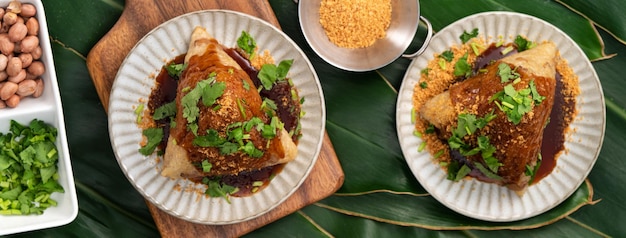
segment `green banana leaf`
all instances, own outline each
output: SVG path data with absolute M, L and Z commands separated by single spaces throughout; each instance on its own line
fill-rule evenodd
M 402 155 L 395 130 L 395 106 L 397 93 L 410 60 L 400 59 L 376 71 L 358 73 L 348 72 L 335 68 L 321 60 L 306 43 L 298 23 L 297 4 L 290 0 L 269 0 L 282 28 L 307 54 L 317 71 L 324 91 L 327 111 L 327 129 L 345 174 L 345 182 L 336 194 L 250 233 L 249 237 L 486 237 L 517 236 L 582 237 L 625 236 L 626 205 L 621 201 L 626 194 L 626 160 L 621 159 L 626 152 L 626 95 L 626 86 L 621 71 L 626 63 L 626 18 L 622 12 L 626 7 L 622 0 L 593 1 L 577 0 L 548 1 L 544 0 L 515 1 L 511 0 L 421 0 L 421 14 L 431 21 L 436 32 L 456 20 L 475 13 L 495 10 L 521 12 L 539 17 L 561 28 L 582 48 L 599 75 L 605 95 L 607 111 L 606 133 L 601 153 L 587 181 L 569 198 L 559 206 L 541 215 L 521 221 L 502 223 L 485 222 L 464 217 L 440 204 L 425 191 L 412 175 Z M 70 225 L 13 235 L 20 237 L 158 237 L 159 233 L 143 199 L 123 175 L 114 157 L 108 135 L 106 114 L 100 102 L 86 67 L 86 56 L 91 48 L 113 25 L 124 9 L 124 0 L 43 0 L 46 12 L 63 105 L 80 209 L 78 217 Z M 423 43 L 425 29 L 422 25 L 408 51 L 413 51 Z

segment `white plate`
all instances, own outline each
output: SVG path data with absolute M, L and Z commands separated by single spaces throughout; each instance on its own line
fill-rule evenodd
M 315 71 L 306 56 L 290 38 L 272 25 L 260 19 L 236 12 L 220 10 L 210 10 L 190 13 L 174 18 L 158 26 L 141 39 L 131 51 L 122 64 L 114 82 L 109 103 L 109 129 L 112 145 L 119 164 L 128 179 L 145 198 L 164 211 L 182 219 L 203 224 L 227 224 L 245 221 L 259 216 L 271 210 L 287 199 L 298 188 L 308 175 L 317 159 L 321 147 L 325 122 L 325 107 L 321 87 Z M 297 159 L 287 164 L 265 189 L 251 196 L 239 198 L 233 197 L 230 204 L 223 198 L 206 198 L 193 192 L 177 189 L 190 186 L 201 187 L 187 180 L 173 180 L 160 175 L 161 164 L 154 155 L 146 157 L 138 153 L 141 131 L 135 123 L 136 116 L 134 110 L 141 100 L 147 101 L 155 83 L 155 79 L 164 63 L 187 51 L 189 39 L 194 26 L 202 26 L 222 44 L 228 47 L 234 47 L 242 31 L 247 31 L 256 41 L 260 51 L 268 49 L 276 60 L 295 59 L 288 75 L 299 90 L 301 96 L 306 100 L 302 107 L 306 114 L 301 120 L 303 136 L 299 142 Z
M 542 213 L 556 206 L 572 194 L 582 183 L 592 168 L 597 158 L 603 141 L 605 126 L 605 110 L 604 99 L 600 83 L 593 67 L 581 49 L 565 33 L 543 20 L 523 14 L 507 12 L 487 12 L 466 17 L 446 27 L 436 34 L 424 54 L 412 62 L 407 71 L 399 93 L 396 115 L 397 119 L 397 131 L 405 159 L 416 178 L 431 195 L 450 209 L 470 217 L 490 221 L 511 221 L 525 219 Z M 520 197 L 506 187 L 480 182 L 474 179 L 455 182 L 446 179 L 446 174 L 427 151 L 420 152 L 416 151 L 422 140 L 413 135 L 414 126 L 411 122 L 411 114 L 413 90 L 420 77 L 420 72 L 434 56 L 433 54 L 443 52 L 452 46 L 461 44 L 459 37 L 464 31 L 470 31 L 477 27 L 480 34 L 490 41 L 496 40 L 499 35 L 510 42 L 509 37 L 522 35 L 535 42 L 549 40 L 555 43 L 561 54 L 568 62 L 578 76 L 581 93 L 577 98 L 578 115 L 570 126 L 572 134 L 566 136 L 565 149 L 569 152 L 561 154 L 552 173 L 536 184 L 529 187 L 524 196 Z
M 79 210 L 67 139 L 62 105 L 49 38 L 44 8 L 40 0 L 24 0 L 20 2 L 33 4 L 36 8 L 38 21 L 40 26 L 39 33 L 40 45 L 42 49 L 42 60 L 46 70 L 42 78 L 44 82 L 44 92 L 40 98 L 27 97 L 23 98 L 16 108 L 8 108 L 0 109 L 0 133 L 8 133 L 10 121 L 14 120 L 24 125 L 28 124 L 34 119 L 39 119 L 57 128 L 56 146 L 59 154 L 58 164 L 57 165 L 59 177 L 58 181 L 64 189 L 65 193 L 54 193 L 50 196 L 58 202 L 57 206 L 46 209 L 42 215 L 0 216 L 0 236 L 9 234 L 55 227 L 71 223 L 76 217 Z M 0 0 L 0 6 L 5 7 L 9 5 L 10 0 Z

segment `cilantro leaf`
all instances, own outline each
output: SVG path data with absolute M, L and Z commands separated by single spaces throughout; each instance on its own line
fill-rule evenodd
M 152 154 L 163 138 L 164 134 L 162 128 L 149 128 L 144 130 L 143 130 L 142 134 L 147 137 L 147 143 L 139 149 L 139 152 L 143 155 L 148 155 Z
M 459 181 L 469 174 L 471 172 L 471 168 L 464 164 L 462 166 L 458 161 L 454 160 L 449 164 L 448 163 L 447 169 L 448 173 L 447 174 L 447 179 L 450 180 L 455 181 L 455 182 Z
M 213 129 L 209 129 L 211 130 L 207 130 L 207 134 L 203 136 L 199 136 L 195 137 L 193 141 L 192 140 L 193 145 L 203 147 L 215 147 L 220 145 L 227 141 L 226 140 L 220 137 L 217 131 Z
M 452 51 L 451 50 L 447 50 L 443 52 L 437 57 L 439 57 L 444 59 L 449 62 L 450 62 L 454 59 L 454 55 Z
M 153 119 L 156 120 L 158 120 L 173 116 L 176 114 L 176 105 L 175 101 L 172 101 L 172 102 L 164 104 L 156 109 L 153 115 Z
M 262 66 L 257 76 L 260 80 L 264 89 L 270 90 L 275 82 L 285 79 L 292 64 L 294 60 L 284 60 L 280 62 L 278 66 L 271 64 L 266 64 Z
M 536 104 L 540 104 L 546 97 L 539 94 L 537 90 L 536 86 L 533 79 L 529 82 L 529 86 L 531 91 L 532 97 L 534 101 Z
M 257 46 L 255 41 L 251 35 L 245 31 L 242 31 L 241 35 L 240 36 L 237 40 L 237 44 L 240 49 L 241 49 L 251 57 L 252 57 Z
M 514 38 L 514 43 L 517 47 L 518 52 L 520 52 L 533 48 L 536 44 L 533 42 L 526 39 L 520 35 L 517 35 L 515 39 Z
M 467 61 L 468 54 L 467 53 L 457 61 L 454 66 L 454 76 L 459 77 L 459 76 L 468 77 L 470 76 L 472 72 L 472 68 L 470 64 Z
M 202 98 L 202 103 L 206 106 L 213 105 L 217 99 L 222 95 L 226 86 L 224 82 L 215 82 L 215 76 L 212 72 L 207 79 L 201 81 L 196 84 L 195 88 L 189 90 L 187 94 L 183 96 L 181 100 L 181 104 L 183 108 L 183 117 L 187 119 L 187 124 L 192 124 L 196 121 L 198 116 L 199 116 L 200 110 L 198 107 L 198 103 Z
M 467 31 L 464 31 L 460 37 L 461 40 L 463 44 L 467 43 L 469 40 L 477 36 L 478 36 L 478 28 L 474 28 L 469 34 Z
M 207 160 L 206 159 L 202 161 L 201 165 L 203 172 L 207 173 L 210 172 L 211 168 L 212 168 L 212 164 Z
M 498 66 L 498 72 L 497 72 L 501 79 L 501 83 L 506 83 L 512 80 L 516 79 L 520 77 L 519 73 L 515 72 L 515 70 L 510 68 L 510 67 L 508 64 L 504 63 L 500 63 Z
M 176 79 L 180 78 L 181 75 L 183 71 L 187 68 L 187 64 L 178 64 L 172 63 L 170 64 L 165 66 L 165 68 L 168 74 L 169 75 L 174 78 Z
M 502 178 L 498 175 L 490 170 L 484 167 L 484 165 L 478 162 L 475 162 L 474 165 L 481 173 L 487 177 L 492 179 L 501 180 Z
M 203 179 L 203 183 L 207 184 L 208 186 L 206 190 L 205 189 L 205 194 L 209 195 L 211 197 L 221 197 L 225 198 L 228 203 L 230 203 L 229 195 L 233 194 L 238 191 L 238 188 L 225 184 L 220 183 L 218 180 L 215 180 Z

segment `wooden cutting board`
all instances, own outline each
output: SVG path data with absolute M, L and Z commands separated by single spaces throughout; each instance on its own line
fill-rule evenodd
M 233 10 L 256 16 L 269 22 L 276 26 L 280 26 L 267 0 L 190 0 L 182 1 L 160 0 L 127 0 L 125 8 L 119 20 L 109 32 L 92 48 L 87 58 L 87 66 L 103 106 L 107 111 L 110 92 L 116 74 L 123 60 L 134 45 L 149 31 L 160 24 L 174 17 L 193 11 L 211 9 L 224 9 Z M 268 213 L 255 219 L 246 222 L 229 225 L 203 225 L 182 220 L 170 215 L 148 202 L 149 209 L 162 236 L 167 237 L 235 237 L 240 236 L 294 212 L 305 206 L 329 196 L 339 189 L 343 182 L 344 175 L 333 148 L 327 134 L 325 134 L 321 151 L 317 161 L 309 176 L 297 191 L 286 201 Z

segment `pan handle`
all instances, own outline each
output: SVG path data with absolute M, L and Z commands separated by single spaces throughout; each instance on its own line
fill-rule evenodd
M 424 22 L 426 24 L 427 28 L 427 35 L 421 48 L 414 53 L 410 54 L 403 54 L 402 57 L 406 58 L 411 59 L 415 58 L 421 55 L 426 49 L 429 44 L 433 34 L 433 31 L 432 26 L 429 20 L 422 16 L 420 16 L 420 21 Z

